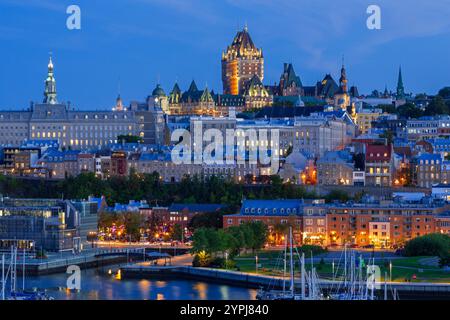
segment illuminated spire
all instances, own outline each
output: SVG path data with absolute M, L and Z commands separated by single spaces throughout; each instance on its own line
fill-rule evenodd
M 53 65 L 51 53 L 50 54 L 48 66 L 48 72 L 47 77 L 45 81 L 44 101 L 42 102 L 49 104 L 57 104 L 56 81 L 54 77 L 54 65 Z

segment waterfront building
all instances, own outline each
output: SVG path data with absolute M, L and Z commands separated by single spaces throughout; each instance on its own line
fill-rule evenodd
M 302 238 L 302 224 L 303 200 L 294 199 L 292 200 L 244 200 L 239 213 L 238 214 L 224 215 L 223 218 L 223 224 L 224 228 L 228 228 L 232 226 L 238 226 L 243 223 L 260 221 L 266 224 L 269 230 L 269 242 L 272 242 L 276 244 L 282 244 L 289 228 L 290 225 L 293 230 L 293 235 L 296 242 L 301 244 Z
M 450 214 L 447 212 L 446 212 L 436 216 L 436 231 L 437 233 L 446 234 L 450 236 Z
M 103 210 L 107 207 L 107 204 L 104 196 L 98 198 L 90 196 L 87 200 L 75 200 L 71 201 L 78 213 L 80 221 L 79 234 L 81 243 L 85 249 L 88 242 L 93 243 L 97 238 L 98 228 L 99 212 Z
M 81 250 L 81 242 L 79 230 L 80 224 L 79 213 L 70 201 L 66 200 L 50 199 L 20 199 L 6 198 L 0 197 L 0 249 L 7 250 L 13 245 L 32 251 L 36 250 L 55 251 L 70 251 L 77 252 Z
M 320 245 L 322 246 L 327 244 L 327 219 L 326 215 L 327 211 L 323 200 L 316 200 L 309 204 L 305 204 L 303 208 L 303 225 L 302 242 L 303 244 Z
M 158 216 L 163 220 L 170 224 L 180 224 L 183 228 L 187 228 L 189 224 L 193 217 L 200 214 L 208 214 L 221 211 L 228 206 L 221 204 L 191 204 L 175 203 L 170 205 L 165 213 Z
M 440 202 L 436 203 L 424 201 L 417 203 L 407 203 L 388 201 L 375 202 L 338 204 L 330 205 L 327 212 L 327 228 L 329 235 L 330 244 L 344 245 L 346 243 L 361 246 L 373 245 L 377 247 L 387 247 L 401 245 L 415 237 L 421 236 L 435 232 L 436 228 L 436 217 L 449 209 L 449 205 Z

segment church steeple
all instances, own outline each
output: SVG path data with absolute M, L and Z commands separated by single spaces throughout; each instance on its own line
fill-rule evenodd
M 45 81 L 44 101 L 42 102 L 49 104 L 57 104 L 56 81 L 54 77 L 54 66 L 53 64 L 51 54 L 49 58 L 48 68 L 48 72 L 47 77 Z
M 397 84 L 396 97 L 398 100 L 401 100 L 405 98 L 405 92 L 403 83 L 401 65 L 399 68 L 398 80 Z
M 344 58 L 343 58 L 341 71 L 341 75 L 339 80 L 340 88 L 342 92 L 343 93 L 347 93 L 347 85 L 348 81 L 346 77 L 346 72 L 344 64 Z

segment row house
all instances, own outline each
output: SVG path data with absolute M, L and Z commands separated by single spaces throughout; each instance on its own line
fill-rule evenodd
M 407 134 L 408 140 L 412 141 L 423 140 L 431 139 L 443 136 L 450 136 L 450 116 L 446 115 L 439 115 L 441 116 L 427 117 L 423 117 L 416 119 L 412 119 L 408 120 L 406 124 L 407 128 Z
M 347 152 L 343 151 L 332 151 L 328 152 L 316 162 L 317 168 L 318 179 L 317 181 L 319 185 L 353 185 L 353 178 L 354 166 L 351 154 Z
M 387 202 L 381 203 L 345 204 L 331 205 L 328 210 L 327 217 L 327 228 L 329 236 L 329 244 L 340 245 L 348 244 L 360 246 L 365 246 L 372 245 L 378 247 L 389 247 L 403 244 L 404 242 L 416 237 L 436 232 L 436 217 L 449 209 L 449 205 L 437 204 L 411 204 Z
M 394 162 L 394 155 L 393 148 L 392 144 L 366 144 L 365 149 L 365 182 L 367 186 L 377 186 L 388 187 L 392 185 L 393 179 L 395 173 Z
M 230 215 L 224 215 L 223 220 L 223 227 L 227 228 L 249 222 L 261 221 L 266 224 L 269 230 L 269 243 L 280 245 L 284 243 L 285 237 L 289 230 L 289 227 L 292 227 L 293 236 L 296 243 L 299 244 L 303 242 L 303 232 L 302 217 L 304 200 L 294 199 L 292 200 L 244 200 L 239 213 Z M 311 234 L 314 232 L 311 229 Z
M 63 179 L 71 176 L 75 176 L 79 174 L 78 167 L 78 157 L 79 151 L 74 151 L 70 150 L 66 151 L 51 150 L 43 155 L 38 161 L 38 165 L 47 169 L 48 173 L 48 178 L 53 179 Z
M 427 188 L 431 188 L 432 186 L 441 182 L 442 176 L 441 171 L 443 163 L 442 158 L 440 154 L 425 154 L 420 155 L 417 159 L 416 163 L 416 169 L 417 185 L 421 187 Z

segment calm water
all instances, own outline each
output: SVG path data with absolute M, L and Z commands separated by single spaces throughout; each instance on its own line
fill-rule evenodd
M 129 299 L 138 300 L 212 300 L 255 299 L 256 294 L 256 290 L 219 284 L 193 281 L 189 280 L 168 280 L 160 281 L 153 279 L 149 280 L 145 279 L 118 279 L 114 274 L 117 267 L 112 268 L 112 275 L 108 274 L 108 268 L 104 269 L 90 269 L 81 271 L 81 290 L 77 292 L 65 290 L 67 277 L 65 273 L 37 276 L 29 276 L 26 280 L 26 288 L 33 288 L 46 289 L 48 294 L 56 299 L 63 300 L 81 300 L 85 299 L 96 300 L 125 300 Z M 22 279 L 19 275 L 17 283 L 18 287 L 22 287 Z

